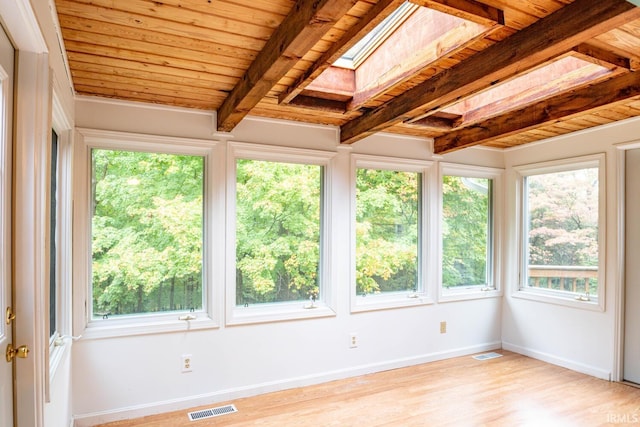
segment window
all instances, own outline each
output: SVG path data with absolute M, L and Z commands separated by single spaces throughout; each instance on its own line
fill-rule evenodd
M 423 248 L 425 244 L 425 216 L 423 190 L 427 177 L 427 165 L 418 162 L 406 161 L 389 162 L 367 156 L 354 156 L 355 200 L 355 281 L 356 308 L 399 306 L 422 301 L 425 294 L 425 287 L 423 278 L 425 273 L 424 260 L 427 256 Z
M 497 258 L 496 237 L 496 217 L 499 213 L 495 208 L 497 203 L 496 194 L 500 194 L 501 182 L 501 171 L 492 169 L 448 164 L 443 164 L 441 179 L 441 220 L 440 224 L 441 238 L 441 299 L 445 299 L 470 294 L 474 297 L 478 297 L 478 292 L 486 292 L 493 296 L 498 289 L 495 278 L 494 262 Z
M 219 171 L 212 166 L 216 164 L 215 143 L 173 138 L 164 138 L 87 130 L 83 130 L 84 139 L 77 151 L 76 166 L 79 177 L 76 188 L 79 199 L 86 194 L 86 202 L 77 202 L 76 236 L 82 241 L 76 243 L 79 265 L 87 265 L 82 271 L 90 285 L 83 298 L 87 307 L 85 318 L 88 327 L 83 336 L 145 333 L 155 329 L 159 331 L 216 326 L 211 322 L 213 293 L 208 287 L 214 275 L 219 275 L 223 268 L 211 252 L 214 232 L 222 234 L 215 224 L 222 222 L 213 203 L 220 191 Z M 84 228 L 90 233 L 79 233 Z
M 133 315 L 170 311 L 200 311 L 203 306 L 203 194 L 204 160 L 202 156 L 182 155 L 93 148 L 92 153 L 92 273 L 92 319 L 107 319 L 114 316 Z
M 69 354 L 67 344 L 71 338 L 72 249 L 71 245 L 72 233 L 72 159 L 73 145 L 71 139 L 71 125 L 54 90 L 52 98 L 52 123 L 49 164 L 49 222 L 48 238 L 49 258 L 49 283 L 46 295 L 49 299 L 48 306 L 48 329 L 49 345 L 46 357 L 49 367 L 48 375 L 45 380 L 45 394 L 48 400 L 50 382 L 54 377 L 63 358 Z
M 235 171 L 235 185 L 232 192 L 234 198 L 228 202 L 235 210 L 229 218 L 234 218 L 234 241 L 231 248 L 235 248 L 234 278 L 229 277 L 228 282 L 234 284 L 233 294 L 235 298 L 229 303 L 230 321 L 238 323 L 333 314 L 328 305 L 330 292 L 327 288 L 326 269 L 328 252 L 326 248 L 327 222 L 325 217 L 327 194 L 326 189 L 328 162 L 331 154 L 320 153 L 316 156 L 304 150 L 274 149 L 266 150 L 247 144 L 232 144 L 231 169 Z
M 307 300 L 319 298 L 320 268 L 320 215 L 322 183 L 322 166 L 239 159 L 237 163 L 236 222 L 236 304 L 243 305 Z
M 598 305 L 602 307 L 604 267 L 601 246 L 604 218 L 603 196 L 604 180 L 604 155 L 580 158 L 574 161 L 562 161 L 548 164 L 518 168 L 521 177 L 523 222 L 522 229 L 522 260 L 520 289 L 522 294 L 533 294 L 543 298 L 569 301 L 583 306 Z

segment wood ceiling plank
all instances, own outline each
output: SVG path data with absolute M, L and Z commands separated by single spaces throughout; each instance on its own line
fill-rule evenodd
M 129 89 L 122 89 L 108 88 L 93 86 L 74 85 L 75 90 L 78 95 L 83 95 L 98 96 L 158 104 L 178 106 L 182 107 L 206 110 L 210 110 L 211 101 L 204 102 L 187 99 L 177 96 L 169 96 L 157 95 L 149 93 L 145 93 L 143 87 L 136 87 Z
M 116 11 L 122 11 L 137 16 L 153 18 L 164 22 L 168 27 L 174 23 L 189 25 L 195 28 L 203 28 L 207 29 L 216 28 L 224 29 L 225 33 L 238 34 L 259 39 L 266 39 L 277 26 L 277 22 L 267 26 L 258 25 L 254 22 L 239 21 L 234 17 L 230 17 L 214 13 L 215 9 L 211 7 L 211 13 L 204 13 L 170 5 L 164 2 L 147 0 L 128 0 L 124 1 L 102 0 L 73 0 L 76 4 L 89 6 Z
M 598 84 L 567 92 L 536 104 L 516 110 L 510 113 L 495 117 L 465 128 L 450 133 L 435 140 L 434 147 L 435 153 L 441 154 L 474 145 L 481 144 L 490 140 L 531 129 L 547 123 L 551 123 L 555 121 L 602 107 L 612 103 L 616 103 L 640 95 L 640 73 L 630 72 Z
M 595 36 L 639 17 L 640 9 L 623 0 L 577 0 L 554 13 L 439 74 L 379 107 L 341 126 L 341 143 L 352 143 L 395 124 L 428 112 L 462 97 L 468 96 L 548 60 Z
M 86 53 L 69 51 L 67 53 L 70 63 L 74 64 L 72 69 L 83 69 L 87 67 L 97 67 L 103 70 L 119 69 L 128 70 L 135 73 L 150 73 L 160 79 L 166 78 L 173 79 L 186 79 L 190 81 L 214 82 L 215 86 L 229 86 L 232 88 L 237 80 L 236 78 L 205 72 L 166 67 L 161 65 L 149 64 L 117 58 L 102 56 L 98 56 Z
M 283 16 L 286 16 L 295 3 L 295 0 L 251 0 L 250 7 L 259 10 L 277 13 Z M 230 3 L 242 6 L 247 6 L 247 0 L 211 0 L 212 4 L 216 6 L 222 3 Z M 187 0 L 190 2 L 203 2 L 200 0 Z
M 282 93 L 279 98 L 279 103 L 288 103 L 303 91 L 306 87 L 364 36 L 368 33 L 402 4 L 405 0 L 380 0 L 360 20 L 357 24 L 350 28 L 341 39 L 330 47 L 303 75 L 298 78 L 294 84 L 290 86 L 288 90 Z
M 56 7 L 59 13 L 81 18 L 90 19 L 157 32 L 161 34 L 170 34 L 193 39 L 204 40 L 224 46 L 246 46 L 252 48 L 248 50 L 260 51 L 269 36 L 259 39 L 240 34 L 227 32 L 222 28 L 204 28 L 176 22 L 169 22 L 165 20 L 126 12 L 118 10 L 77 3 L 70 0 L 56 0 Z
M 69 60 L 73 77 L 78 73 L 88 76 L 91 74 L 102 75 L 108 75 L 145 81 L 152 81 L 158 84 L 177 84 L 184 88 L 185 91 L 201 92 L 210 90 L 225 93 L 233 88 L 233 82 L 226 82 L 222 79 L 218 80 L 206 80 L 198 78 L 191 78 L 175 74 L 172 75 L 156 73 L 146 70 L 134 70 L 112 66 L 107 67 L 99 65 Z
M 238 74 L 248 67 L 251 61 L 247 59 L 237 57 L 233 58 L 216 55 L 210 53 L 192 49 L 192 46 L 186 43 L 182 47 L 164 46 L 159 49 L 157 44 L 149 42 L 129 39 L 123 39 L 112 35 L 92 33 L 69 29 L 65 29 L 64 32 L 65 39 L 70 42 L 74 42 L 83 43 L 97 47 L 104 47 L 112 49 L 118 49 L 154 55 L 167 58 L 167 63 L 174 59 L 190 61 L 194 61 L 221 67 L 229 67 L 231 74 Z
M 595 38 L 625 54 L 632 58 L 640 59 L 640 50 L 638 47 L 640 39 L 634 35 L 621 29 L 616 28 Z
M 78 52 L 91 54 L 97 56 L 103 56 L 138 62 L 160 66 L 197 71 L 205 73 L 212 73 L 234 77 L 238 77 L 242 74 L 242 69 L 216 64 L 200 62 L 189 59 L 173 58 L 156 54 L 128 50 L 128 49 L 105 46 L 99 46 L 89 43 L 79 42 L 72 40 L 67 40 L 65 44 L 68 52 Z
M 162 4 L 194 12 L 231 19 L 236 21 L 275 29 L 284 18 L 290 9 L 293 2 L 289 1 L 273 1 L 266 0 L 262 2 L 251 1 L 234 3 L 233 1 L 223 0 L 201 1 L 203 0 L 162 0 Z M 263 7 L 259 7 L 261 2 Z
M 72 16 L 64 14 L 59 14 L 58 17 L 63 33 L 66 39 L 66 31 L 70 30 L 109 35 L 113 37 L 138 41 L 143 41 L 154 44 L 160 49 L 164 46 L 180 48 L 187 46 L 196 51 L 207 52 L 212 55 L 234 58 L 241 58 L 249 61 L 253 61 L 258 51 L 254 50 L 216 43 L 205 40 L 190 38 L 128 26 Z
M 294 65 L 301 58 L 305 55 L 337 21 L 342 16 L 355 4 L 355 0 L 299 0 L 281 24 L 271 36 L 264 47 L 250 66 L 218 111 L 218 123 L 217 127 L 219 131 L 231 131 L 245 116 Z
M 504 14 L 502 10 L 474 0 L 408 0 L 412 3 L 462 18 L 469 21 L 474 22 L 490 27 L 496 25 L 505 25 Z
M 90 81 L 94 81 L 94 86 L 100 86 L 107 87 L 107 85 L 118 87 L 123 87 L 127 85 L 144 86 L 150 92 L 168 95 L 173 95 L 180 94 L 185 98 L 205 101 L 214 98 L 222 100 L 226 97 L 226 92 L 212 88 L 196 87 L 181 84 L 177 82 L 172 82 L 160 81 L 157 79 L 147 79 L 136 76 L 124 75 L 120 73 L 115 73 L 93 72 L 76 70 L 72 72 L 74 82 L 82 84 L 88 85 Z

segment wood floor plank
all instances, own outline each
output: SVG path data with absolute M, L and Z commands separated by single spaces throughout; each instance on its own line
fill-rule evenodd
M 188 410 L 105 424 L 100 427 L 223 426 L 294 426 L 298 427 L 337 426 L 410 426 L 595 426 L 631 423 L 640 423 L 640 389 L 619 383 L 609 382 L 510 352 L 499 350 L 503 357 L 482 361 L 467 356 L 393 370 L 227 402 L 219 402 Z M 193 422 L 188 421 L 187 412 L 221 406 L 232 402 L 239 412 Z

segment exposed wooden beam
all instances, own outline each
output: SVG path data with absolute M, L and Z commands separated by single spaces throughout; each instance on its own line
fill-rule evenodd
M 577 0 L 572 3 L 463 61 L 380 106 L 341 126 L 341 143 L 353 143 L 367 136 L 467 96 L 471 95 L 566 52 L 583 42 L 609 30 L 640 17 L 640 10 L 624 0 Z
M 427 116 L 420 119 L 406 124 L 412 126 L 420 126 L 427 127 L 440 130 L 451 130 L 453 127 L 454 119 L 447 118 L 441 117 L 434 115 L 430 115 L 432 116 Z
M 354 4 L 357 0 L 298 0 L 290 12 L 273 34 L 251 64 L 244 75 L 231 92 L 218 111 L 218 123 L 217 127 L 219 131 L 231 131 L 239 122 L 271 89 L 326 33 Z
M 544 125 L 614 103 L 623 101 L 633 97 L 640 96 L 640 72 L 630 72 L 598 84 L 585 87 L 559 95 L 533 105 L 501 115 L 453 132 L 435 139 L 434 152 L 440 154 L 479 144 Z
M 617 54 L 615 53 L 587 43 L 583 43 L 573 48 L 573 50 L 577 57 L 608 68 L 613 67 L 621 68 L 631 70 L 631 59 Z
M 340 40 L 336 42 L 316 61 L 285 91 L 279 96 L 279 103 L 288 103 L 298 95 L 312 82 L 365 35 L 371 31 L 376 26 L 402 4 L 405 0 L 380 0 L 352 27 L 348 30 Z
M 308 108 L 320 111 L 325 111 L 337 113 L 345 113 L 347 109 L 346 107 L 347 103 L 343 101 L 335 100 L 303 95 L 299 95 L 291 101 L 290 105 L 293 105 Z
M 501 25 L 505 24 L 503 11 L 499 9 L 479 2 L 474 0 L 408 0 L 412 3 L 416 4 L 456 16 L 477 23 L 488 26 L 492 26 L 497 24 Z

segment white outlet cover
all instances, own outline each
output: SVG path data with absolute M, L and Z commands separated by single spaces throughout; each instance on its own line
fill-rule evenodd
M 193 362 L 192 355 L 190 354 L 183 354 L 181 357 L 181 372 L 183 373 L 192 372 L 193 368 Z

